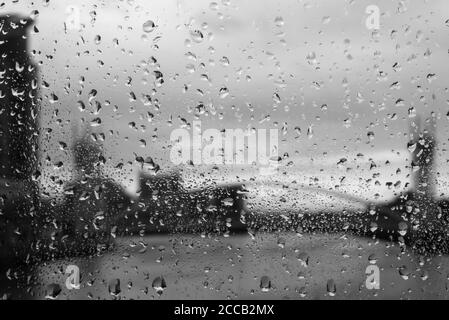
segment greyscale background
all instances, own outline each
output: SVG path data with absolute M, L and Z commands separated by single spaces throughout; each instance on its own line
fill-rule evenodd
M 39 70 L 40 113 L 39 118 L 39 194 L 54 203 L 63 203 L 64 187 L 75 177 L 71 144 L 85 132 L 104 134 L 102 174 L 122 186 L 128 197 L 137 201 L 142 168 L 137 157 L 150 158 L 161 168 L 159 174 L 180 170 L 185 190 L 196 190 L 212 185 L 243 183 L 249 192 L 247 206 L 256 214 L 274 213 L 279 216 L 292 211 L 364 211 L 367 203 L 383 205 L 411 188 L 411 152 L 408 146 L 411 123 L 435 124 L 433 131 L 437 143 L 434 162 L 435 200 L 447 197 L 449 155 L 446 148 L 449 116 L 447 80 L 449 9 L 448 1 L 303 1 L 299 0 L 135 1 L 8 1 L 1 5 L 0 14 L 15 13 L 35 20 L 29 31 L 29 50 Z M 58 298 L 109 298 L 110 279 L 121 279 L 121 298 L 332 298 L 335 283 L 337 298 L 446 298 L 448 266 L 445 254 L 427 255 L 381 240 L 338 233 L 303 234 L 294 230 L 273 230 L 266 232 L 251 232 L 235 235 L 183 234 L 116 237 L 116 249 L 92 259 L 67 257 L 32 266 L 36 279 L 32 285 L 36 297 L 48 296 L 48 285 L 59 283 L 63 289 Z M 280 133 L 279 155 L 287 154 L 276 175 L 260 176 L 257 165 L 228 166 L 174 166 L 170 161 L 170 132 L 193 121 L 197 115 L 204 128 L 278 128 Z M 70 264 L 78 265 L 84 275 L 81 290 L 66 290 L 64 268 Z M 381 290 L 365 289 L 365 268 L 376 263 L 381 269 Z M 367 8 L 370 4 L 380 8 L 379 30 L 367 29 Z M 22 296 L 22 291 L 5 281 L 0 293 Z M 150 287 L 156 278 L 163 275 L 166 286 L 161 294 Z M 70 21 L 79 12 L 80 28 L 71 28 Z M 263 276 L 270 277 L 269 290 L 261 290 Z M 159 70 L 163 75 L 163 84 L 155 74 Z M 80 100 L 86 108 L 81 111 Z
M 167 149 L 171 127 L 166 124 L 171 117 L 174 126 L 180 126 L 179 117 L 192 121 L 193 115 L 189 111 L 201 102 L 215 109 L 216 114 L 201 118 L 204 127 L 228 128 L 271 127 L 277 122 L 280 128 L 287 121 L 290 137 L 281 145 L 280 154 L 288 150 L 299 178 L 319 176 L 322 186 L 333 187 L 332 174 L 348 176 L 343 189 L 371 199 L 377 192 L 391 196 L 390 191 L 357 180 L 364 173 L 356 168 L 348 175 L 345 169 L 335 170 L 338 159 L 347 157 L 353 167 L 370 159 L 391 161 L 390 168 L 380 163 L 383 182 L 391 180 L 396 168 L 408 166 L 406 149 L 410 107 L 425 118 L 435 111 L 441 146 L 438 151 L 439 163 L 444 164 L 447 157 L 444 146 L 446 133 L 447 94 L 444 80 L 447 76 L 444 62 L 447 58 L 446 19 L 447 4 L 443 1 L 379 1 L 381 28 L 375 33 L 365 27 L 367 1 L 267 1 L 256 4 L 252 1 L 227 2 L 189 1 L 79 1 L 37 2 L 32 4 L 19 1 L 3 5 L 3 12 L 16 12 L 27 15 L 33 10 L 40 10 L 36 22 L 39 33 L 31 33 L 31 48 L 39 52 L 34 59 L 40 63 L 41 78 L 51 85 L 43 90 L 42 124 L 55 130 L 44 146 L 53 157 L 66 163 L 60 175 L 70 175 L 68 155 L 58 150 L 59 138 L 72 136 L 72 126 L 79 126 L 81 116 L 89 123 L 96 116 L 79 113 L 76 101 L 86 100 L 91 89 L 98 90 L 98 100 L 111 102 L 101 110 L 102 132 L 114 131 L 105 150 L 111 159 L 106 166 L 133 160 L 132 153 L 151 155 L 165 166 L 170 165 Z M 154 94 L 161 106 L 157 112 L 138 101 L 129 102 L 129 93 L 134 92 L 138 98 L 154 89 L 152 80 L 140 63 L 155 57 L 166 82 Z M 111 168 L 108 172 L 133 190 L 134 166 L 128 165 L 117 173 Z M 69 7 L 74 5 L 79 8 L 82 30 L 64 30 L 64 24 L 70 15 Z M 438 168 L 441 192 L 445 191 L 445 165 Z M 142 24 L 151 19 L 158 26 L 150 33 L 144 33 Z M 191 39 L 190 31 L 201 30 L 205 39 L 199 43 Z M 223 86 L 229 88 L 229 95 L 223 100 L 218 92 Z M 282 100 L 274 110 L 273 93 L 278 93 Z M 83 93 L 78 97 L 80 76 L 85 78 Z M 296 126 L 301 127 L 301 140 L 294 140 Z M 305 139 L 308 126 L 313 126 L 313 138 Z M 146 120 L 148 110 L 156 116 L 150 125 Z M 48 102 L 53 92 L 60 99 L 56 104 Z M 222 57 L 228 57 L 229 65 L 220 64 Z M 374 141 L 369 140 L 367 132 L 374 132 Z M 262 125 L 258 122 L 269 115 L 269 120 Z M 365 155 L 364 159 L 355 159 L 358 152 Z M 101 37 L 100 44 L 94 43 L 97 35 Z M 427 78 L 427 74 L 435 74 L 431 82 Z M 147 141 L 146 147 L 142 148 L 141 138 Z M 131 77 L 133 86 L 125 86 Z M 129 122 L 135 122 L 135 128 L 130 127 Z M 185 84 L 190 88 L 183 93 Z M 189 58 L 190 51 L 196 59 Z
M 58 150 L 57 144 L 62 136 L 69 137 L 82 116 L 88 121 L 96 117 L 79 113 L 76 101 L 86 99 L 91 89 L 98 90 L 98 101 L 109 100 L 111 105 L 101 110 L 102 132 L 115 131 L 106 147 L 111 164 L 132 160 L 132 153 L 152 156 L 170 166 L 168 155 L 158 156 L 168 146 L 171 127 L 166 124 L 171 116 L 174 126 L 180 126 L 179 117 L 192 121 L 193 115 L 188 111 L 201 102 L 212 105 L 218 113 L 201 119 L 205 128 L 262 127 L 258 121 L 269 115 L 268 127 L 287 122 L 292 137 L 296 126 L 301 128 L 303 136 L 301 140 L 288 139 L 281 147 L 280 154 L 288 150 L 301 175 L 319 175 L 319 169 L 326 169 L 321 181 L 327 185 L 331 171 L 340 158 L 347 157 L 351 162 L 359 151 L 372 159 L 388 159 L 399 167 L 408 166 L 406 148 L 410 106 L 425 117 L 434 111 L 438 119 L 438 136 L 444 145 L 447 104 L 444 61 L 447 57 L 445 13 L 447 9 L 444 1 L 397 2 L 393 1 L 376 2 L 381 11 L 381 27 L 375 35 L 365 27 L 367 1 L 267 1 L 256 5 L 252 1 L 226 2 L 213 5 L 208 1 L 144 1 L 80 2 L 60 1 L 31 4 L 19 1 L 3 5 L 3 12 L 17 12 L 27 16 L 33 10 L 40 10 L 36 23 L 39 33 L 31 33 L 31 48 L 41 53 L 33 59 L 42 63 L 40 70 L 41 78 L 51 85 L 43 91 L 42 124 L 55 130 L 46 146 L 57 160 L 66 160 L 68 155 Z M 155 56 L 166 81 L 156 92 L 161 106 L 151 126 L 145 119 L 147 108 L 140 102 L 129 102 L 129 93 L 148 94 L 154 89 L 151 76 L 146 76 L 141 63 Z M 70 17 L 69 7 L 74 5 L 79 8 L 82 31 L 64 30 L 64 24 Z M 206 37 L 200 44 L 193 41 L 189 31 L 201 30 Z M 348 183 L 351 191 L 368 195 L 356 179 Z M 142 24 L 151 19 L 158 26 L 150 33 L 144 33 Z M 273 93 L 278 93 L 282 99 L 279 106 L 273 111 Z M 113 172 L 126 182 L 133 178 L 131 173 Z M 220 100 L 219 89 L 226 86 L 231 94 Z M 83 93 L 77 97 L 80 76 L 85 78 Z M 437 153 L 443 164 L 447 158 L 442 146 Z M 313 139 L 304 139 L 307 129 L 313 125 Z M 49 102 L 51 93 L 58 95 L 59 101 L 53 104 Z M 229 58 L 229 67 L 220 63 L 221 57 Z M 371 130 L 376 136 L 370 144 L 367 135 Z M 427 78 L 429 73 L 437 74 L 430 84 Z M 142 149 L 140 139 L 147 139 L 147 146 Z M 442 193 L 444 191 L 444 174 L 441 170 Z M 189 51 L 196 55 L 196 60 L 189 59 Z M 132 87 L 126 86 L 129 77 L 133 79 Z M 96 35 L 101 36 L 101 43 L 95 44 Z M 137 130 L 129 127 L 129 122 L 135 122 Z M 65 93 L 64 86 L 69 83 L 72 87 Z M 384 179 L 391 179 L 387 167 Z M 62 119 L 62 125 L 54 125 L 57 119 Z M 208 75 L 209 81 L 202 80 L 202 74 Z M 184 84 L 190 89 L 183 94 Z M 392 68 L 397 62 L 401 69 Z M 144 133 L 140 125 L 147 125 Z M 327 111 L 320 109 L 325 103 Z M 119 111 L 112 112 L 116 104 Z

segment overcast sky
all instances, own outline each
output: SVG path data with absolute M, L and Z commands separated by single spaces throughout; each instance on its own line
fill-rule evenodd
M 51 85 L 41 91 L 43 98 L 41 120 L 43 128 L 52 127 L 54 134 L 42 144 L 43 155 L 50 155 L 53 162 L 65 161 L 60 175 L 69 180 L 70 154 L 57 148 L 60 140 L 71 143 L 73 127 L 82 127 L 81 118 L 89 125 L 94 118 L 101 117 L 102 125 L 90 129 L 106 134 L 105 153 L 109 158 L 106 173 L 133 188 L 136 164 L 126 165 L 138 155 L 153 157 L 164 169 L 171 166 L 168 157 L 170 132 L 181 124 L 180 117 L 191 123 L 194 119 L 194 107 L 204 103 L 208 112 L 200 116 L 204 128 L 280 128 L 287 122 L 288 132 L 280 146 L 280 153 L 288 152 L 293 163 L 288 176 L 305 182 L 316 176 L 322 186 L 333 187 L 345 176 L 341 189 L 371 199 L 377 193 L 391 195 L 384 185 L 388 181 L 404 180 L 408 165 L 406 145 L 411 109 L 425 118 L 433 111 L 438 119 L 439 155 L 441 177 L 447 176 L 446 161 L 448 95 L 447 91 L 449 30 L 449 4 L 446 0 L 380 1 L 309 1 L 289 0 L 189 1 L 177 0 L 155 1 L 81 1 L 51 0 L 45 6 L 41 0 L 35 4 L 7 1 L 0 11 L 29 15 L 32 10 L 40 11 L 36 21 L 37 32 L 32 32 L 31 49 L 38 51 L 34 60 L 40 62 L 41 79 Z M 381 13 L 379 31 L 374 33 L 365 26 L 367 5 L 377 5 Z M 80 13 L 81 30 L 65 30 L 64 23 L 69 17 L 69 6 L 76 6 Z M 379 167 L 381 187 L 363 182 L 373 174 L 369 169 L 372 158 Z M 252 171 L 226 167 L 227 179 L 255 175 Z M 93 88 L 99 92 L 93 100 L 102 103 L 102 108 L 97 115 L 89 105 L 88 94 Z M 143 105 L 141 95 L 148 94 L 159 101 L 159 107 Z M 156 88 L 153 70 L 163 72 L 164 84 Z M 150 19 L 156 26 L 152 32 L 145 33 L 142 25 Z M 343 156 L 349 160 L 344 167 L 335 165 Z M 77 104 L 80 99 L 88 107 L 80 113 Z M 302 136 L 295 139 L 294 127 L 301 127 Z M 220 96 L 220 88 L 227 88 L 229 93 L 225 98 Z M 445 179 L 441 178 L 440 192 L 447 190 Z M 50 103 L 51 94 L 58 95 L 59 101 Z M 305 135 L 311 125 L 314 135 L 309 138 Z M 126 163 L 122 170 L 112 168 L 121 162 Z M 130 91 L 137 95 L 137 101 L 130 101 Z M 156 65 L 147 64 L 152 56 L 157 60 Z M 154 115 L 152 122 L 148 122 L 148 112 Z M 273 99 L 275 92 L 280 98 L 280 102 Z M 82 88 L 79 81 L 82 76 L 85 80 Z M 375 133 L 371 141 L 367 132 Z M 201 30 L 202 39 L 195 30 Z M 365 157 L 355 157 L 360 152 Z

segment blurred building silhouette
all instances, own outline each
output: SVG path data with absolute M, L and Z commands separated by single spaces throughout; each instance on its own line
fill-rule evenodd
M 246 230 L 246 226 L 242 223 L 241 218 L 244 208 L 244 188 L 242 184 L 228 184 L 210 185 L 203 188 L 190 190 L 184 188 L 181 172 L 177 170 L 156 174 L 152 171 L 142 170 L 139 177 L 139 206 L 136 216 L 137 221 L 128 219 L 128 229 L 134 233 L 171 232 L 191 233 L 195 234 L 212 232 L 236 232 Z
M 112 245 L 112 238 L 116 236 L 117 229 L 115 224 L 116 218 L 130 206 L 130 200 L 122 187 L 113 180 L 104 176 L 101 168 L 105 162 L 101 145 L 91 139 L 88 131 L 74 141 L 72 148 L 74 163 L 73 179 L 64 187 L 64 200 L 54 216 L 61 224 L 52 230 L 53 236 L 45 237 L 52 240 L 47 248 L 57 248 L 53 253 L 49 250 L 50 255 L 44 258 L 74 255 L 87 255 L 101 252 Z

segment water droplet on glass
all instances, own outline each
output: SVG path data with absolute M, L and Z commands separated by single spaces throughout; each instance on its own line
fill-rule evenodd
M 156 292 L 160 295 L 161 295 L 166 287 L 166 283 L 165 279 L 161 276 L 159 276 L 155 278 L 152 283 L 152 286 Z
M 220 98 L 224 99 L 225 98 L 229 95 L 229 92 L 227 88 L 225 87 L 224 87 L 219 90 L 219 94 Z
M 336 285 L 334 280 L 333 279 L 329 279 L 331 280 L 328 280 L 327 285 L 326 284 L 327 291 L 330 296 L 335 296 L 337 291 Z
M 52 300 L 57 299 L 61 291 L 62 290 L 60 285 L 59 284 L 51 283 L 53 284 L 49 284 L 46 289 L 46 293 L 45 298 L 48 299 Z
M 407 223 L 403 222 L 400 222 L 398 225 L 398 232 L 401 236 L 405 236 L 407 232 L 407 227 L 408 229 Z
M 109 293 L 114 296 L 118 296 L 119 295 L 121 291 L 120 284 L 120 279 L 114 279 L 109 282 L 108 289 Z
M 147 33 L 148 33 L 152 32 L 155 28 L 156 27 L 155 23 L 151 20 L 146 21 L 143 25 L 143 31 Z
M 372 264 L 376 264 L 377 262 L 377 256 L 375 254 L 371 254 L 368 258 L 369 263 Z
M 298 254 L 297 258 L 301 265 L 301 266 L 306 267 L 308 266 L 309 262 L 309 257 L 307 253 L 303 252 L 299 254 Z
M 263 276 L 260 281 L 260 288 L 262 292 L 267 292 L 271 290 L 271 281 L 269 277 L 267 276 Z
M 408 279 L 410 275 L 410 271 L 409 270 L 406 266 L 403 266 L 399 268 L 399 273 L 401 277 L 405 280 L 407 280 Z
M 282 17 L 279 16 L 274 19 L 276 20 L 274 20 L 277 27 L 282 27 L 284 25 L 284 21 Z
M 190 35 L 193 41 L 197 43 L 201 43 L 203 41 L 204 37 L 203 33 L 199 30 L 194 30 L 190 32 Z

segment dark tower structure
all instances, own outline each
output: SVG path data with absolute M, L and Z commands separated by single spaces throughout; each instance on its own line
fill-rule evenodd
M 430 200 L 435 197 L 435 185 L 434 164 L 436 141 L 434 132 L 435 128 L 435 122 L 433 118 L 429 118 L 428 123 L 424 129 L 421 128 L 420 118 L 417 118 L 415 122 L 412 123 L 410 131 L 411 139 L 408 145 L 412 152 L 412 187 L 418 198 Z
M 32 20 L 14 15 L 6 15 L 0 17 L 0 115 L 0 178 L 5 179 L 24 180 L 29 179 L 35 168 L 37 160 L 37 117 L 38 113 L 37 106 L 37 93 L 38 87 L 37 70 L 28 53 L 28 28 L 32 25 Z
M 36 242 L 36 235 L 39 231 L 36 220 L 38 203 L 38 188 L 35 180 L 38 176 L 36 169 L 37 163 L 38 121 L 38 72 L 28 52 L 28 30 L 34 22 L 30 19 L 11 14 L 0 15 L 0 212 L 0 270 L 4 267 L 28 260 L 32 254 L 33 246 Z

